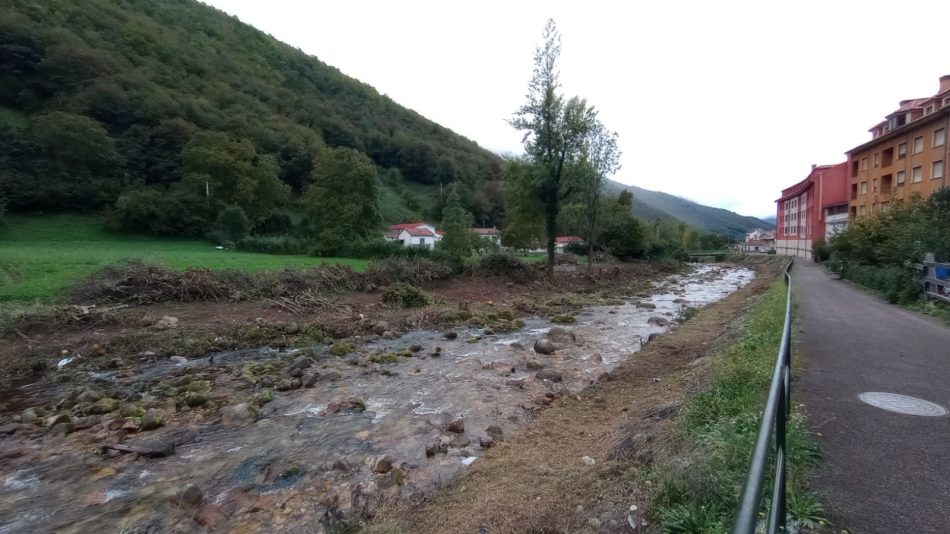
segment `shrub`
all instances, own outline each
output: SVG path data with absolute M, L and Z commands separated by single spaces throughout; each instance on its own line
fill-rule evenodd
M 446 279 L 452 275 L 453 271 L 452 267 L 444 263 L 425 259 L 388 258 L 371 264 L 365 275 L 369 282 L 379 286 L 386 285 L 396 282 L 404 282 L 416 285 L 424 284 Z
M 213 231 L 213 236 L 219 240 L 234 243 L 244 238 L 249 234 L 251 227 L 251 223 L 244 211 L 240 206 L 232 205 L 225 208 L 217 215 Z
M 396 305 L 406 308 L 415 308 L 427 306 L 431 303 L 431 299 L 417 287 L 403 282 L 395 282 L 384 291 L 382 297 L 382 301 L 387 304 Z
M 812 247 L 813 257 L 814 262 L 824 262 L 830 258 L 830 249 L 825 240 L 819 239 L 814 242 Z
M 914 272 L 908 268 L 889 266 L 878 266 L 858 264 L 845 264 L 842 269 L 842 276 L 860 285 L 882 292 L 889 302 L 905 304 L 915 302 L 919 297 L 920 289 L 915 279 Z
M 238 250 L 271 254 L 294 255 L 304 255 L 308 253 L 311 245 L 309 241 L 305 239 L 286 235 L 275 236 L 249 236 L 242 239 L 235 244 Z
M 294 224 L 292 216 L 288 212 L 281 210 L 276 210 L 272 212 L 257 225 L 256 233 L 260 235 L 276 236 L 285 235 L 294 235 L 298 230 Z
M 480 274 L 488 276 L 502 276 L 524 281 L 533 279 L 535 274 L 533 270 L 529 265 L 506 253 L 493 253 L 480 258 L 478 262 L 475 270 Z
M 154 189 L 140 189 L 126 192 L 118 198 L 111 216 L 110 226 L 114 229 L 160 235 L 175 235 L 194 236 L 204 234 L 208 226 L 207 205 L 203 200 L 181 191 L 161 191 Z
M 588 252 L 588 248 L 586 244 L 582 242 L 578 241 L 572 241 L 564 246 L 564 252 L 576 255 L 586 255 Z

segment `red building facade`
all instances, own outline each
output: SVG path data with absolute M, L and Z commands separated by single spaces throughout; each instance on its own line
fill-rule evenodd
M 846 227 L 848 219 L 848 189 L 847 162 L 832 165 L 813 165 L 811 172 L 804 180 L 784 190 L 781 197 L 777 200 L 776 237 L 775 246 L 777 254 L 808 258 L 812 258 L 812 248 L 815 241 L 824 239 Z

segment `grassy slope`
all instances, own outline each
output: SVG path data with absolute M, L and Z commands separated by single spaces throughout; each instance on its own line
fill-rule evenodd
M 658 517 L 663 518 L 664 530 L 673 533 L 726 533 L 731 526 L 753 449 L 765 393 L 768 389 L 784 322 L 785 286 L 778 280 L 756 305 L 747 322 L 742 336 L 716 356 L 711 378 L 704 390 L 684 405 L 677 432 L 677 445 L 656 465 Z M 817 446 L 805 429 L 802 415 L 794 414 L 788 428 L 789 512 L 791 518 L 810 526 L 820 523 L 822 510 L 816 498 L 807 491 L 807 477 L 818 456 Z M 770 495 L 772 484 L 770 479 L 765 487 Z
M 9 215 L 6 220 L 6 226 L 0 229 L 0 301 L 15 301 L 56 298 L 78 280 L 104 266 L 118 262 L 136 260 L 162 264 L 181 270 L 190 267 L 202 267 L 219 270 L 234 269 L 249 271 L 271 270 L 327 263 L 344 263 L 358 270 L 365 267 L 366 261 L 350 259 L 270 255 L 245 252 L 216 250 L 210 242 L 194 239 L 163 239 L 138 235 L 117 234 L 105 231 L 94 217 L 60 214 L 38 217 Z

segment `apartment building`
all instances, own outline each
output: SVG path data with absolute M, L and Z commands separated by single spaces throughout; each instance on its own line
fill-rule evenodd
M 811 259 L 814 241 L 826 238 L 847 225 L 848 211 L 848 186 L 847 163 L 843 162 L 832 165 L 813 165 L 810 173 L 805 179 L 782 191 L 782 196 L 776 200 L 777 208 L 775 248 L 777 254 L 801 257 Z
M 948 133 L 950 129 L 950 74 L 940 78 L 938 94 L 928 97 L 901 101 L 898 109 L 887 116 L 885 120 L 871 128 L 872 140 L 847 151 L 847 162 L 850 188 L 849 203 L 849 216 L 853 219 L 885 209 L 895 200 L 908 198 L 916 193 L 926 198 L 934 191 L 948 184 L 947 176 L 950 153 L 948 149 Z

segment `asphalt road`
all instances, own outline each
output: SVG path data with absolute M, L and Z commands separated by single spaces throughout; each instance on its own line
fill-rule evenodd
M 804 367 L 793 392 L 796 401 L 805 402 L 810 424 L 825 455 L 815 486 L 824 499 L 827 517 L 833 524 L 835 533 L 845 529 L 855 534 L 887 534 L 950 533 L 950 416 L 927 417 L 890 412 L 864 403 L 857 396 L 865 392 L 888 392 L 917 397 L 950 409 L 950 329 L 939 322 L 889 304 L 832 277 L 810 262 L 801 259 L 793 269 L 793 288 L 798 297 L 797 339 Z

